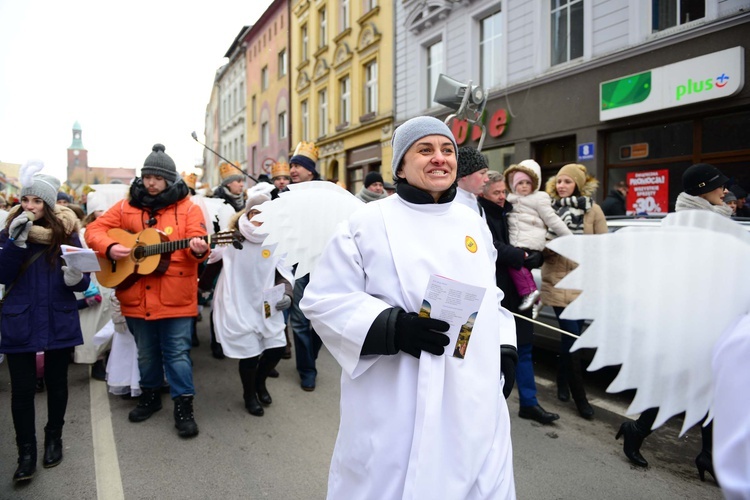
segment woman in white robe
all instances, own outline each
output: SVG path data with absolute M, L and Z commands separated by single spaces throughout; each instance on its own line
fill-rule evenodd
M 284 266 L 283 258 L 276 253 L 274 247 L 261 247 L 266 235 L 256 234 L 255 230 L 261 223 L 249 220 L 259 212 L 256 207 L 266 201 L 270 201 L 270 195 L 256 194 L 248 199 L 245 211 L 239 213 L 236 219 L 236 227 L 244 238 L 242 250 L 232 247 L 214 249 L 208 263 L 223 260 L 223 268 L 216 285 L 213 312 L 213 317 L 217 338 L 222 347 L 225 356 L 239 360 L 239 372 L 243 387 L 243 396 L 246 408 L 251 415 L 260 416 L 264 414 L 263 406 L 271 405 L 272 399 L 266 387 L 267 377 L 280 360 L 286 347 L 285 324 L 282 311 L 291 307 L 294 280 L 291 268 Z M 283 294 L 276 304 L 265 304 L 264 291 L 283 284 Z M 236 229 L 230 222 L 230 229 Z
M 495 282 L 495 250 L 487 225 L 474 211 L 452 201 L 456 193 L 456 143 L 448 127 L 433 117 L 417 117 L 402 124 L 393 135 L 393 169 L 397 178 L 397 195 L 365 205 L 341 226 L 322 254 L 300 306 L 342 368 L 340 427 L 329 474 L 328 498 L 362 499 L 427 498 L 473 499 L 515 498 L 509 416 L 503 392 L 502 370 L 515 371 L 515 326 L 510 314 L 499 305 L 503 296 Z M 430 279 L 433 274 L 485 289 L 464 358 L 453 356 L 458 333 L 444 334 L 450 325 L 437 319 L 417 317 Z

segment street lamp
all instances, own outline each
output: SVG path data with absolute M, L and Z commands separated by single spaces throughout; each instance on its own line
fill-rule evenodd
M 481 128 L 482 132 L 477 148 L 481 152 L 486 133 L 486 127 L 481 123 L 481 119 L 487 100 L 487 94 L 486 90 L 479 86 L 473 86 L 470 79 L 466 85 L 460 82 L 451 78 L 444 74 L 440 74 L 437 84 L 433 100 L 438 103 L 453 109 L 454 113 L 449 115 L 445 120 L 446 125 L 454 118 L 461 120 L 465 120 L 472 124 Z
M 221 155 L 220 154 L 198 140 L 197 134 L 194 130 L 191 135 L 194 140 L 200 144 L 205 148 L 241 172 L 241 173 L 257 183 L 261 182 L 256 178 L 249 174 L 244 170 L 242 170 L 239 166 L 228 160 Z

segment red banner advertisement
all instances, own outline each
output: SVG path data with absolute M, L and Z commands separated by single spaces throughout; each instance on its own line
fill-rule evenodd
M 626 200 L 626 209 L 628 215 L 639 214 L 666 214 L 668 211 L 668 202 L 669 196 L 668 189 L 669 173 L 667 169 L 662 170 L 635 172 L 628 172 L 626 178 L 629 189 Z

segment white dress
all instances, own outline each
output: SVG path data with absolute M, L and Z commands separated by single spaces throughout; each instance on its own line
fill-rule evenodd
M 213 316 L 217 339 L 227 357 L 238 359 L 243 359 L 257 356 L 267 349 L 286 346 L 284 317 L 282 312 L 273 310 L 270 318 L 265 318 L 263 312 L 263 290 L 272 288 L 275 284 L 275 274 L 277 270 L 293 287 L 294 281 L 291 268 L 284 266 L 284 259 L 276 253 L 274 247 L 263 247 L 262 242 L 266 237 L 254 234 L 254 227 L 244 214 L 239 218 L 238 224 L 240 231 L 246 239 L 241 250 L 229 246 L 212 256 L 211 263 L 221 258 L 223 265 L 215 290 Z
M 503 295 L 495 283 L 495 250 L 486 223 L 469 209 L 457 203 L 420 205 L 408 203 L 396 195 L 364 206 L 342 225 L 326 248 L 306 290 L 300 306 L 342 368 L 341 393 L 341 421 L 329 475 L 328 498 L 335 499 L 446 499 L 515 498 L 508 408 L 503 396 L 500 367 L 500 344 L 515 344 L 515 325 L 510 314 L 499 306 Z M 397 306 L 408 312 L 419 311 L 430 276 L 434 274 L 486 288 L 464 360 L 452 356 L 452 342 L 442 357 L 423 352 L 419 360 L 407 354 L 360 356 L 361 347 L 372 323 L 383 310 Z

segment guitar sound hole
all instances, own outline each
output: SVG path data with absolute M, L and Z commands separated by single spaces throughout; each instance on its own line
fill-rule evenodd
M 133 255 L 136 260 L 140 260 L 146 257 L 145 256 L 144 252 L 145 254 L 143 247 L 138 247 L 134 248 L 133 253 Z

